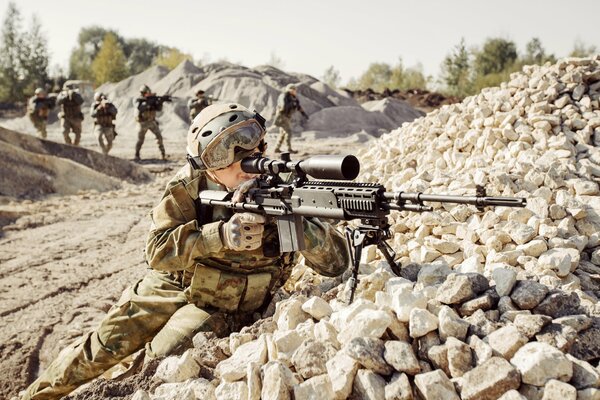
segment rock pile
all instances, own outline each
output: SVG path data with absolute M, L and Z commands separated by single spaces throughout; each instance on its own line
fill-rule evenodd
M 481 213 L 466 205 L 435 206 L 434 211 L 420 214 L 396 213 L 392 217 L 393 245 L 404 267 L 398 278 L 372 247 L 364 251 L 357 297 L 353 305 L 346 305 L 347 287 L 341 280 L 312 276 L 295 285 L 303 292 L 278 303 L 273 316 L 224 339 L 208 339 L 204 333 L 195 338 L 195 347 L 180 357 L 166 358 L 155 376 L 164 383 L 151 395 L 140 390 L 133 399 L 211 398 L 216 399 L 541 399 L 600 399 L 600 201 L 598 183 L 600 172 L 600 72 L 600 56 L 586 59 L 564 59 L 553 65 L 526 67 L 498 88 L 491 88 L 456 105 L 446 106 L 387 135 L 362 154 L 364 181 L 379 181 L 391 190 L 473 195 L 475 184 L 485 185 L 491 195 L 528 197 L 527 209 L 498 208 Z

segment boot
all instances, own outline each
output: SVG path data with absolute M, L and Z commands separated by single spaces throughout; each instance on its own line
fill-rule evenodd
M 135 153 L 134 161 L 140 161 L 140 153 L 138 152 Z

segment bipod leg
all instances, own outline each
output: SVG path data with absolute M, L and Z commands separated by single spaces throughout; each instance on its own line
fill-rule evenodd
M 351 304 L 353 302 L 355 291 L 357 286 L 357 282 L 361 256 L 364 244 L 365 233 L 359 229 L 353 229 L 347 228 L 346 233 L 346 237 L 350 247 L 350 252 L 352 264 L 353 264 L 352 275 L 349 279 L 350 292 L 349 297 L 348 304 Z
M 386 260 L 390 266 L 393 272 L 398 276 L 400 276 L 401 265 L 395 262 L 395 258 L 396 254 L 390 245 L 384 240 L 380 240 L 377 244 L 377 247 L 384 256 Z

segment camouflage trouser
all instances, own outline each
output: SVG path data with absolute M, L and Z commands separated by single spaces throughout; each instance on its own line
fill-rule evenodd
M 98 376 L 128 356 L 145 346 L 147 356 L 152 357 L 166 356 L 186 343 L 190 343 L 195 333 L 202 331 L 213 331 L 220 336 L 228 334 L 227 327 L 223 314 L 204 311 L 192 304 L 188 303 L 180 283 L 164 273 L 152 271 L 133 286 L 124 291 L 119 301 L 110 310 L 97 328 L 63 350 L 28 389 L 24 399 L 28 400 L 57 399 L 67 394 L 79 386 Z
M 139 156 L 140 151 L 145 139 L 145 135 L 148 130 L 152 131 L 156 137 L 156 142 L 160 151 L 163 156 L 165 155 L 165 149 L 163 144 L 163 140 L 159 126 L 158 122 L 154 120 L 150 121 L 138 121 L 138 140 L 136 144 L 136 156 Z
M 63 134 L 65 143 L 70 144 L 74 144 L 72 145 L 78 146 L 80 142 L 82 129 L 82 120 L 77 118 L 70 118 L 63 117 L 61 120 L 61 125 L 63 129 Z M 75 135 L 74 141 L 72 143 L 69 133 L 72 131 Z
M 292 149 L 291 145 L 292 131 L 291 122 L 291 118 L 281 117 L 279 122 L 280 130 L 280 134 L 276 146 L 276 151 L 280 150 L 285 140 L 288 150 Z
M 34 116 L 30 114 L 29 116 L 32 123 L 36 129 L 38 133 L 41 138 L 47 138 L 46 121 L 46 120 Z
M 110 126 L 102 126 L 98 124 L 94 126 L 94 132 L 97 136 L 98 142 L 103 154 L 108 154 L 108 153 L 112 147 L 112 145 L 114 138 L 114 127 Z

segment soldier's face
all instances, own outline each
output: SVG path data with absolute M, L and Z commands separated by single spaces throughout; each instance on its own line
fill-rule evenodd
M 212 171 L 219 181 L 228 188 L 231 189 L 238 187 L 242 183 L 254 178 L 258 176 L 257 174 L 250 174 L 243 171 L 241 167 L 241 160 L 240 160 L 223 169 L 217 170 Z

